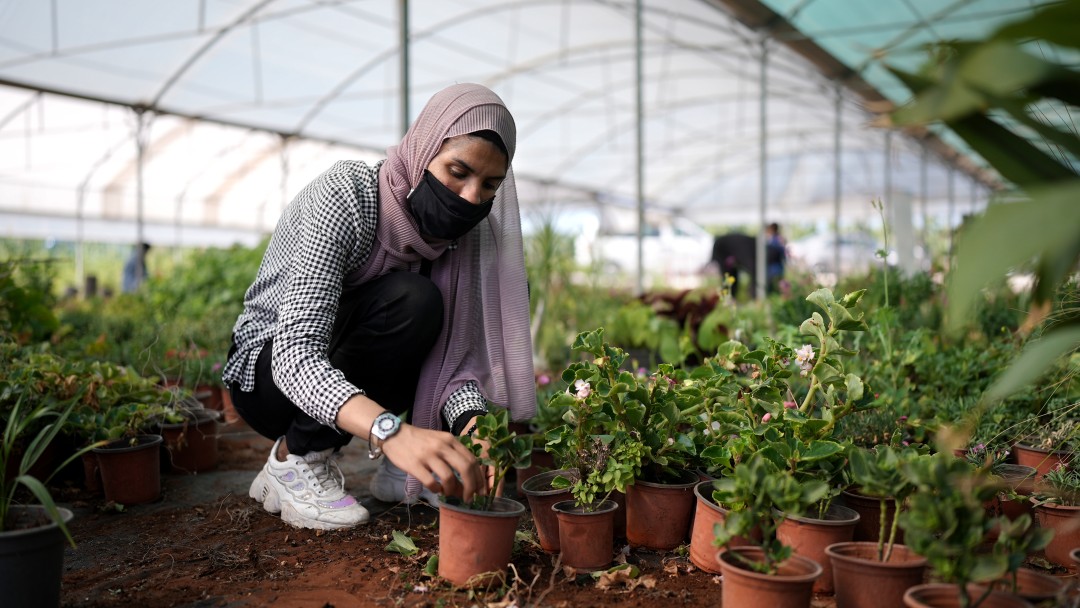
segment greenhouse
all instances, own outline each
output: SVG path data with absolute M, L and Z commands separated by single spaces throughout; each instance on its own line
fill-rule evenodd
M 192 0 L 157 2 L 11 0 L 0 4 L 0 590 L 3 606 L 655 606 L 1080 606 L 1080 590 L 1080 310 L 1080 0 Z

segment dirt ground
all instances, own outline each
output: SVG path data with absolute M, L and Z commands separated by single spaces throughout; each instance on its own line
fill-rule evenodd
M 374 514 L 370 523 L 352 530 L 324 532 L 292 528 L 247 497 L 247 487 L 269 452 L 270 442 L 242 428 L 226 429 L 219 441 L 219 468 L 194 475 L 162 474 L 163 494 L 158 502 L 117 510 L 73 483 L 61 496 L 77 514 L 70 527 L 79 546 L 66 550 L 61 604 L 66 607 L 133 606 L 339 608 L 359 606 L 396 606 L 419 607 L 466 606 L 503 607 L 545 606 L 556 607 L 599 606 L 653 607 L 665 604 L 691 607 L 720 606 L 720 577 L 698 570 L 679 551 L 662 554 L 615 545 L 627 561 L 640 567 L 638 578 L 606 586 L 588 575 L 568 574 L 537 546 L 530 516 L 522 518 L 507 583 L 497 588 L 480 590 L 456 589 L 424 573 L 429 558 L 438 551 L 437 511 L 425 506 L 409 507 L 376 502 L 365 489 L 374 470 L 361 440 L 348 447 L 342 460 L 348 487 Z M 395 529 L 413 537 L 420 553 L 408 557 L 385 550 Z M 814 597 L 814 608 L 834 607 L 831 597 Z

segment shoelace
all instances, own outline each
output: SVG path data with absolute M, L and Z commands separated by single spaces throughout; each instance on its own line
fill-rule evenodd
M 318 493 L 321 495 L 332 490 L 336 493 L 344 494 L 344 475 L 334 455 L 328 455 L 326 458 L 307 463 L 318 485 Z

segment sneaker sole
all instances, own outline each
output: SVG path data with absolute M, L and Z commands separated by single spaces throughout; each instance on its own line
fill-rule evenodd
M 261 503 L 265 510 L 272 514 L 279 514 L 282 510 L 280 499 L 266 478 L 266 473 L 264 468 L 259 473 L 250 487 L 249 492 L 249 497 Z
M 325 530 L 331 530 L 348 529 L 367 522 L 371 518 L 366 513 L 364 518 L 355 523 L 349 524 L 325 522 L 308 518 L 300 514 L 291 503 L 283 503 L 281 510 L 281 517 L 282 521 L 297 528 L 301 528 Z

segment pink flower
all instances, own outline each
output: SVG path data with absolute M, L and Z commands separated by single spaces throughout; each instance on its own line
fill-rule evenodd
M 575 380 L 574 387 L 576 391 L 575 395 L 579 399 L 584 399 L 588 397 L 591 393 L 591 388 L 590 384 L 586 381 L 581 379 Z
M 797 407 L 797 403 L 793 401 L 785 401 L 783 404 L 786 409 L 793 409 Z
M 541 386 L 545 386 L 551 382 L 551 378 L 546 374 L 540 374 L 537 379 L 537 383 Z
M 766 423 L 772 418 L 772 414 L 767 412 L 763 416 L 761 420 L 762 423 Z
M 904 422 L 909 418 L 905 415 L 903 415 L 898 418 L 899 423 L 900 422 Z

